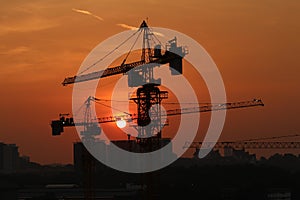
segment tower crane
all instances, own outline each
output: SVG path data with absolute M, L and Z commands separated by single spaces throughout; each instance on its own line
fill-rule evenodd
M 299 134 L 295 134 L 293 135 L 276 136 L 270 137 L 265 137 L 259 138 L 249 139 L 234 141 L 220 141 L 216 143 L 208 142 L 196 142 L 198 141 L 190 142 L 186 142 L 183 148 L 194 148 L 197 150 L 201 148 L 201 147 L 217 149 L 223 149 L 227 148 L 236 149 L 240 149 L 244 150 L 249 149 L 300 149 L 300 142 L 294 139 L 291 141 L 278 141 L 278 139 L 285 138 L 290 138 L 299 137 L 300 135 Z M 276 141 L 266 141 L 269 140 L 273 140 L 276 139 Z
M 130 114 L 126 114 L 115 116 L 102 117 L 98 118 L 95 122 L 88 121 L 88 117 L 86 116 L 90 116 L 89 112 L 89 108 L 92 102 L 90 101 L 97 102 L 102 100 L 95 97 L 89 96 L 85 103 L 86 105 L 85 117 L 85 121 L 80 121 L 75 123 L 73 117 L 65 117 L 70 115 L 68 114 L 59 114 L 59 119 L 51 121 L 52 133 L 53 136 L 61 135 L 64 131 L 64 127 L 84 126 L 85 127 L 84 132 L 81 132 L 82 135 L 96 135 L 100 134 L 100 129 L 96 124 L 108 123 L 112 122 L 116 122 L 121 119 L 122 119 L 128 122 L 133 122 L 139 119 L 137 113 Z M 260 106 L 265 106 L 261 99 L 254 99 L 249 101 L 233 102 L 229 102 L 222 104 L 209 104 L 209 103 L 196 107 L 191 107 L 180 109 L 173 109 L 167 110 L 164 114 L 160 115 L 163 117 L 180 115 L 185 114 L 190 114 L 200 112 L 206 112 L 222 110 L 231 109 L 235 109 L 242 108 Z M 196 146 L 200 144 L 201 146 L 201 142 L 195 142 L 191 144 Z M 190 143 L 186 143 L 187 146 Z

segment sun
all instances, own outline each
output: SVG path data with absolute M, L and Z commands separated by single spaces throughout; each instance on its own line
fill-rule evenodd
M 124 128 L 126 125 L 126 121 L 122 119 L 116 121 L 116 125 L 120 128 Z

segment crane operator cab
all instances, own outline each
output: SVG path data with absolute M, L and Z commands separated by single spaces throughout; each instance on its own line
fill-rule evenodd
M 70 115 L 68 114 L 61 114 L 58 116 L 60 116 L 59 120 L 53 120 L 51 123 L 52 131 L 52 135 L 54 136 L 61 135 L 62 132 L 64 132 L 64 127 L 75 126 L 74 120 L 73 117 L 64 117 Z
M 166 57 L 170 56 L 172 59 L 169 60 L 169 66 L 171 71 L 171 75 L 181 75 L 183 71 L 182 70 L 182 60 L 184 56 L 188 54 L 188 50 L 187 47 L 181 46 L 177 46 L 177 39 L 175 36 L 174 39 L 168 41 L 168 43 L 166 47 L 167 50 L 165 54 Z

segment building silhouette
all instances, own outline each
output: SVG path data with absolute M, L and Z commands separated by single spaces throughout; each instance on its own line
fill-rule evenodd
M 15 145 L 17 144 L 8 144 L 0 143 L 0 172 L 5 173 L 11 173 L 16 171 L 19 167 L 19 161 L 20 157 L 19 155 L 18 146 Z

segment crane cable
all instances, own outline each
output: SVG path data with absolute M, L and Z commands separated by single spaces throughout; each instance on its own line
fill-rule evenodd
M 125 64 L 126 61 L 128 57 L 135 45 L 142 32 L 141 30 L 134 42 L 126 56 L 123 61 L 121 65 Z
M 156 37 L 154 31 L 153 32 L 152 28 L 148 27 L 152 34 L 149 36 L 156 39 L 161 46 L 162 47 L 165 49 L 165 48 L 162 44 L 160 40 Z M 152 39 L 154 42 L 155 43 L 154 39 Z
M 298 137 L 300 136 L 300 134 L 294 134 L 292 135 L 287 135 L 277 136 L 269 137 L 255 138 L 243 140 L 237 141 L 234 142 L 247 142 L 254 141 L 265 140 L 269 140 L 283 138 Z
M 119 48 L 123 45 L 128 41 L 142 29 L 138 29 L 137 31 L 133 33 L 133 34 L 120 44 L 111 51 L 109 52 L 100 59 L 96 61 L 96 62 L 89 66 L 85 69 L 82 71 L 77 74 L 80 75 L 87 71 L 93 67 L 97 64 L 102 61 L 107 57 L 113 53 Z
M 109 108 L 116 110 L 130 116 L 133 114 L 128 113 L 116 108 L 113 108 L 113 107 L 97 101 L 93 101 L 96 103 Z
M 181 103 L 177 102 L 164 102 L 161 104 L 176 104 L 174 105 L 179 104 L 192 104 L 196 105 L 203 104 L 207 105 L 208 104 L 213 104 L 211 103 L 205 103 L 201 102 L 200 104 L 200 102 L 196 103 L 190 102 L 179 102 Z M 128 101 L 124 100 L 118 100 L 108 99 L 96 98 L 100 101 L 105 101 L 109 102 L 107 101 L 113 102 L 128 103 Z M 225 104 L 223 103 L 212 103 L 215 104 Z M 135 102 L 129 101 L 129 103 L 133 103 Z

